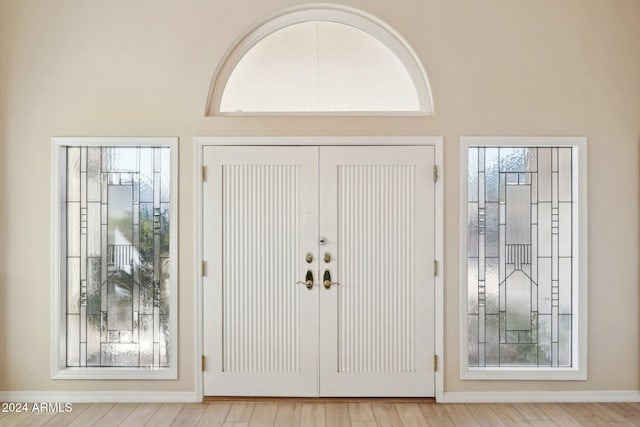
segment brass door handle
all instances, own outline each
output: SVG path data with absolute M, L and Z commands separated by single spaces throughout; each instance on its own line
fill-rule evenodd
M 339 285 L 340 283 L 331 281 L 331 274 L 329 269 L 324 270 L 323 281 L 323 286 L 327 289 L 331 289 L 329 288 L 333 285 Z
M 312 289 L 314 284 L 313 277 L 313 273 L 311 269 L 309 269 L 306 274 L 305 277 L 305 281 L 299 281 L 295 283 L 297 284 L 301 284 L 305 285 L 308 289 Z

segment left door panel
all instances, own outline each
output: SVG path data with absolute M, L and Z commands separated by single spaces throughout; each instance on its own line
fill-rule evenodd
M 208 262 L 203 280 L 204 350 L 207 360 L 204 376 L 204 395 L 249 395 L 316 396 L 318 392 L 318 282 L 317 273 L 318 175 L 318 147 L 204 147 L 203 162 L 207 169 L 207 176 L 203 186 L 203 259 Z M 295 282 L 304 281 L 309 269 L 314 276 L 314 285 L 311 289 Z M 314 253 L 314 259 L 308 264 L 305 253 Z

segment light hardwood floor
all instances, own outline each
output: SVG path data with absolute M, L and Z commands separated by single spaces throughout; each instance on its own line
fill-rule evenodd
M 432 426 L 534 426 L 538 427 L 557 426 L 640 426 L 640 403 L 500 404 L 437 404 L 423 400 L 357 399 L 290 400 L 284 399 L 274 400 L 259 399 L 255 400 L 221 400 L 196 404 L 154 403 L 135 404 L 117 403 L 74 404 L 71 413 L 30 413 L 14 414 L 0 413 L 0 426 L 219 426 L 313 426 L 339 427 L 344 426 L 362 427 L 385 426 L 395 427 Z

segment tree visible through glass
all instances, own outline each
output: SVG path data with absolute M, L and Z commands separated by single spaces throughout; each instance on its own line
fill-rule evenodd
M 71 367 L 169 367 L 169 265 L 170 147 L 100 147 L 74 146 L 65 148 L 65 181 L 62 207 L 66 239 L 66 265 L 63 271 L 66 278 L 66 366 Z

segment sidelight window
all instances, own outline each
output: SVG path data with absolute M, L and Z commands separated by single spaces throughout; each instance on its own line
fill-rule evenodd
M 462 291 L 464 295 L 463 352 L 463 378 L 543 378 L 581 379 L 585 378 L 586 321 L 586 284 L 585 263 L 586 249 L 585 207 L 586 184 L 584 170 L 585 140 L 578 138 L 463 138 L 464 164 L 463 243 Z
M 175 139 L 165 138 L 92 138 L 54 138 L 54 168 L 58 179 L 53 189 L 54 235 L 54 321 L 54 378 L 95 378 L 112 377 L 133 378 L 175 378 L 176 354 L 176 257 L 175 186 L 176 180 Z

